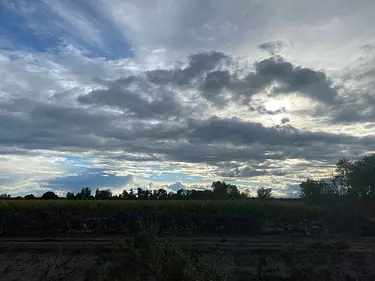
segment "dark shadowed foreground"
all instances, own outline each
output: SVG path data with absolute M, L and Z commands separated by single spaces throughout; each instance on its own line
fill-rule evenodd
M 210 280 L 375 280 L 375 242 L 374 238 L 348 239 L 334 237 L 318 238 L 275 236 L 256 237 L 232 236 L 216 237 L 177 237 L 172 240 L 166 238 L 154 239 L 152 243 L 168 245 L 180 255 L 180 260 L 189 257 L 190 262 L 203 262 L 218 270 L 208 272 L 215 278 Z M 139 264 L 130 262 L 142 257 L 146 253 L 154 257 L 163 257 L 155 254 L 155 249 L 161 249 L 153 244 L 142 244 L 142 252 L 133 244 L 130 257 L 126 251 L 121 252 L 127 243 L 118 244 L 124 239 L 119 237 L 93 237 L 87 236 L 82 238 L 34 239 L 21 238 L 17 239 L 3 238 L 0 244 L 0 280 L 98 280 L 131 280 L 129 279 L 104 279 L 110 270 L 110 263 L 126 261 L 127 264 L 117 264 L 117 271 L 122 265 L 128 275 L 131 270 L 139 271 L 153 267 L 152 263 Z M 159 258 L 157 265 L 161 267 L 169 262 Z M 162 280 L 160 279 L 139 279 L 143 280 Z M 149 252 L 151 246 L 154 252 Z M 171 280 L 182 280 L 184 279 L 167 279 Z M 186 278 L 185 280 L 196 280 Z

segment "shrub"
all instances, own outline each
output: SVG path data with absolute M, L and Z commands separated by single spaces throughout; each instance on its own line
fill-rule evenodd
M 158 239 L 152 232 L 146 231 L 138 231 L 133 237 L 118 245 L 113 253 L 101 257 L 97 262 L 94 268 L 89 270 L 86 276 L 86 281 L 104 281 L 108 280 L 115 281 L 124 281 L 131 280 L 147 281 L 151 280 L 156 281 L 173 281 L 177 280 L 186 281 L 214 281 L 223 280 L 216 267 L 207 262 L 203 262 L 194 258 L 180 247 L 170 242 L 165 242 Z

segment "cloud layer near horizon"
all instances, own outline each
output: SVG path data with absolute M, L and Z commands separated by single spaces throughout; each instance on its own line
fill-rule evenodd
M 295 186 L 307 177 L 324 177 L 340 156 L 353 157 L 374 151 L 375 83 L 375 32 L 371 27 L 372 18 L 368 10 L 375 7 L 372 1 L 362 1 L 356 6 L 350 1 L 326 1 L 306 7 L 296 0 L 287 5 L 272 1 L 237 1 L 233 6 L 227 1 L 145 1 L 140 4 L 134 1 L 98 1 L 95 5 L 88 1 L 70 1 L 58 2 L 45 0 L 31 3 L 27 1 L 6 2 L 3 13 L 0 50 L 0 193 L 22 194 L 52 189 L 60 193 L 78 190 L 85 186 L 114 189 L 119 192 L 122 188 L 160 186 L 171 189 L 178 187 L 208 187 L 213 180 L 226 180 L 237 184 L 244 190 L 251 191 L 261 186 L 275 187 L 279 195 L 295 196 Z M 339 27 L 344 31 L 339 38 L 336 32 Z M 350 44 L 341 45 L 350 38 Z

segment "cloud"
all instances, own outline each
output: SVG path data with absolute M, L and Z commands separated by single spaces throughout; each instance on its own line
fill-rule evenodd
M 294 65 L 278 57 L 272 57 L 240 68 L 240 59 L 220 52 L 205 52 L 190 56 L 187 63 L 175 63 L 172 69 L 168 68 L 142 71 L 138 69 L 125 71 L 123 78 L 98 80 L 95 73 L 90 80 L 98 86 L 86 89 L 84 95 L 79 91 L 69 91 L 46 97 L 45 93 L 35 100 L 25 97 L 5 96 L 0 102 L 1 134 L 0 141 L 3 146 L 10 146 L 25 150 L 47 149 L 55 152 L 64 151 L 80 153 L 88 152 L 95 156 L 101 151 L 102 162 L 110 166 L 121 161 L 130 162 L 161 161 L 196 164 L 207 163 L 211 176 L 222 176 L 228 178 L 257 178 L 270 173 L 263 169 L 244 165 L 249 158 L 259 161 L 294 159 L 325 159 L 330 155 L 339 157 L 342 146 L 370 147 L 372 137 L 361 138 L 349 135 L 301 129 L 290 124 L 290 119 L 283 117 L 280 124 L 269 126 L 247 119 L 246 115 L 236 114 L 232 117 L 224 117 L 234 106 L 241 107 L 242 100 L 249 97 L 247 108 L 249 113 L 271 116 L 278 116 L 288 111 L 284 106 L 272 110 L 252 97 L 262 96 L 262 90 L 276 82 L 280 85 L 272 88 L 270 94 L 275 96 L 297 92 L 303 97 L 315 98 L 324 105 L 338 98 L 330 80 L 324 73 Z M 55 181 L 47 181 L 54 187 L 72 186 L 73 182 L 91 181 L 91 177 L 84 174 L 80 176 L 63 176 Z M 235 167 L 218 165 L 231 161 L 242 163 Z M 323 97 L 320 89 L 324 89 L 332 98 Z M 273 175 L 284 176 L 285 172 L 275 170 Z M 113 156 L 111 152 L 121 152 L 122 155 Z M 98 174 L 94 178 L 102 179 L 104 175 Z M 122 178 L 113 177 L 114 185 L 117 181 Z M 218 117 L 221 110 L 225 114 Z
M 335 134 L 323 132 L 312 132 L 299 130 L 290 125 L 278 126 L 268 128 L 259 123 L 245 122 L 237 118 L 225 119 L 214 117 L 200 121 L 195 120 L 191 122 L 190 129 L 189 138 L 192 142 L 219 143 L 230 143 L 236 145 L 244 145 L 253 143 L 257 143 L 273 145 L 279 145 L 299 147 L 300 146 L 307 146 L 314 142 L 319 142 L 327 144 L 360 142 L 365 141 L 345 134 Z
M 143 119 L 150 119 L 154 118 L 167 119 L 171 117 L 187 116 L 195 112 L 194 105 L 183 104 L 179 99 L 176 93 L 163 88 L 164 89 L 159 89 L 147 84 L 147 82 L 140 79 L 136 82 L 134 78 L 120 79 L 112 82 L 111 86 L 107 89 L 91 91 L 88 95 L 81 96 L 77 99 L 81 104 L 94 105 L 99 107 L 106 106 L 122 110 L 125 115 L 136 118 Z
M 288 44 L 284 41 L 279 40 L 275 41 L 271 41 L 263 43 L 258 46 L 258 49 L 260 49 L 267 52 L 271 55 L 275 55 L 276 54 L 284 47 L 288 46 Z
M 374 123 L 374 61 L 372 47 L 374 43 L 374 2 L 368 1 L 359 5 L 350 0 L 305 2 L 294 0 L 288 5 L 279 1 L 177 1 L 164 0 L 146 1 L 101 1 L 70 0 L 59 2 L 44 0 L 28 1 L 20 0 L 11 5 L 6 0 L 1 20 L 0 61 L 0 154 L 3 158 L 0 173 L 1 190 L 23 193 L 29 190 L 44 191 L 48 182 L 56 191 L 83 181 L 101 181 L 108 173 L 107 182 L 117 187 L 130 174 L 137 176 L 135 184 L 147 184 L 151 174 L 168 171 L 182 174 L 181 179 L 174 178 L 159 184 L 171 185 L 179 181 L 187 185 L 189 176 L 209 183 L 218 178 L 237 179 L 242 189 L 270 185 L 281 190 L 295 185 L 307 175 L 319 177 L 342 156 L 356 156 L 373 151 Z M 84 169 L 97 169 L 94 175 L 88 175 Z M 68 161 L 55 160 L 62 157 L 73 157 Z
M 42 183 L 41 185 L 46 188 L 63 191 L 79 192 L 82 188 L 87 187 L 91 188 L 93 191 L 97 188 L 122 188 L 134 182 L 134 175 L 121 176 L 110 173 L 110 171 L 103 170 L 91 168 L 89 168 L 78 174 L 68 175 L 64 175 L 54 178 Z
M 255 74 L 250 74 L 247 78 L 249 85 L 254 85 L 255 90 L 260 90 L 274 82 L 281 83 L 273 89 L 273 94 L 286 94 L 296 92 L 300 92 L 301 94 L 313 99 L 326 103 L 335 103 L 338 93 L 338 89 L 334 87 L 332 81 L 328 78 L 324 72 L 318 71 L 304 67 L 296 66 L 278 57 L 273 57 L 256 63 L 255 67 L 256 69 Z
M 375 49 L 375 46 L 370 44 L 366 44 L 361 46 L 360 45 L 360 49 L 367 53 L 368 52 L 370 52 Z

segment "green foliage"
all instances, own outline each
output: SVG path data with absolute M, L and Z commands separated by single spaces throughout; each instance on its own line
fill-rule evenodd
M 213 190 L 213 196 L 211 196 L 215 199 L 224 199 L 229 198 L 233 199 L 240 198 L 241 195 L 239 191 L 238 190 L 237 186 L 229 184 L 226 184 L 225 182 L 215 181 L 217 182 L 213 182 L 212 186 Z
M 80 200 L 87 200 L 91 198 L 91 189 L 87 187 L 81 190 L 81 192 L 77 193 L 76 198 Z
M 317 201 L 324 193 L 325 191 L 325 187 L 324 182 L 311 179 L 307 179 L 307 180 L 301 183 L 300 186 L 300 197 L 302 198 L 309 199 L 313 201 Z
M 100 200 L 107 200 L 112 198 L 112 194 L 111 190 L 108 189 L 104 190 L 96 189 L 95 195 L 95 199 Z
M 180 247 L 170 242 L 159 240 L 152 232 L 140 230 L 133 237 L 118 245 L 113 253 L 103 256 L 93 268 L 89 270 L 86 277 L 86 281 L 97 281 L 101 280 L 122 281 L 131 281 L 135 280 L 144 281 L 152 280 L 157 281 L 173 281 L 177 280 L 186 281 L 214 281 L 223 280 L 221 275 L 215 266 L 207 262 L 203 262 L 196 258 L 194 258 Z
M 36 199 L 36 198 L 33 194 L 29 194 L 25 196 L 24 195 L 24 199 L 29 200 Z
M 45 193 L 44 193 L 41 198 L 47 200 L 53 200 L 58 199 L 58 197 L 54 192 L 50 191 L 49 191 Z
M 0 200 L 9 199 L 11 198 L 11 196 L 5 193 L 6 194 L 0 194 Z
M 328 180 L 318 180 L 308 179 L 300 184 L 300 197 L 306 199 L 309 201 L 315 203 L 320 202 L 328 197 L 333 198 L 332 196 L 336 196 L 349 195 L 357 197 L 375 197 L 375 155 L 365 156 L 357 161 L 353 161 L 343 158 L 338 161 L 332 178 Z
M 349 189 L 349 192 L 358 196 L 375 196 L 375 154 L 370 156 L 366 156 L 361 159 L 357 161 L 353 162 L 348 161 L 347 165 L 349 166 L 346 171 L 345 178 L 344 178 L 346 182 Z
M 263 200 L 270 199 L 272 196 L 272 188 L 265 188 L 263 187 L 257 190 L 257 197 Z
M 73 200 L 77 198 L 75 196 L 74 193 L 70 192 L 68 192 L 66 196 L 67 201 L 68 200 Z

